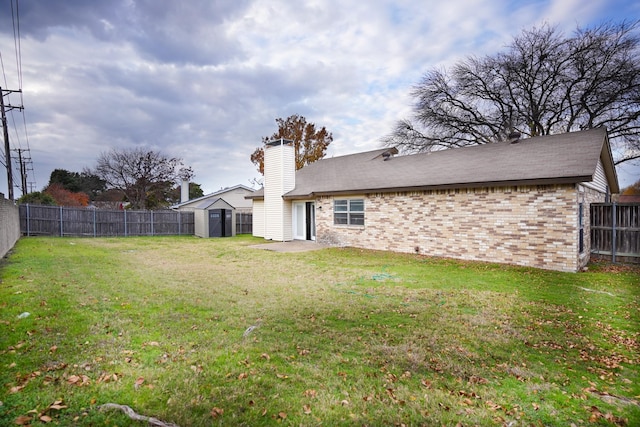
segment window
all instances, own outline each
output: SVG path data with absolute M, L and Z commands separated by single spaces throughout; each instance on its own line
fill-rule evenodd
M 339 225 L 349 225 L 364 226 L 364 199 L 341 199 L 339 200 L 334 200 L 334 224 Z
M 583 216 L 584 210 L 583 203 L 579 203 L 578 215 L 579 235 L 579 253 L 583 253 L 584 251 L 584 225 Z

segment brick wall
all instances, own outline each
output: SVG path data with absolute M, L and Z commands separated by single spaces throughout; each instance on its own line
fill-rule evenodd
M 414 192 L 371 194 L 356 196 L 365 199 L 365 227 L 333 226 L 333 197 L 322 197 L 317 200 L 316 221 L 318 242 L 338 245 L 421 254 L 469 260 L 488 261 L 564 271 L 576 271 L 588 261 L 588 246 L 583 254 L 578 254 L 578 193 L 575 185 L 549 185 L 451 190 L 433 190 Z M 594 192 L 583 200 L 588 203 L 600 193 Z M 589 208 L 586 202 L 583 210 L 588 220 Z M 589 234 L 585 226 L 585 238 Z
M 3 194 L 0 193 L 0 257 L 4 257 L 8 251 L 12 249 L 20 236 L 20 232 L 19 209 L 12 201 L 5 199 Z
M 583 204 L 583 221 L 584 229 L 583 233 L 584 237 L 584 252 L 578 256 L 578 267 L 581 268 L 587 265 L 590 259 L 591 243 L 591 226 L 590 203 L 601 203 L 606 202 L 606 198 L 604 194 L 596 190 L 579 184 L 578 189 L 578 202 Z

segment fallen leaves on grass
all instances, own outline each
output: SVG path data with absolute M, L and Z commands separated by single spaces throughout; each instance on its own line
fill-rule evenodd
M 598 422 L 599 419 L 603 419 L 609 422 L 619 426 L 627 426 L 627 420 L 623 418 L 614 415 L 610 413 L 603 414 L 596 406 L 586 407 L 586 408 L 591 414 L 589 418 L 589 422 L 594 423 Z
M 222 416 L 224 413 L 224 409 L 216 407 L 214 407 L 211 411 L 210 413 L 213 418 L 217 418 Z
M 14 394 L 19 392 L 26 387 L 27 384 L 33 379 L 41 375 L 41 371 L 35 371 L 31 373 L 23 376 L 19 375 L 18 374 L 17 379 L 18 385 L 10 387 L 9 394 Z
M 75 385 L 79 387 L 81 387 L 89 384 L 90 382 L 90 378 L 86 375 L 72 375 L 68 377 L 67 376 L 66 380 L 68 384 Z
M 308 389 L 303 392 L 303 394 L 304 396 L 310 398 L 315 398 L 317 395 L 317 391 L 314 389 Z
M 22 415 L 18 417 L 14 420 L 14 424 L 19 425 L 31 425 L 32 422 L 38 420 L 44 423 L 48 423 L 52 422 L 54 418 L 51 415 L 53 411 L 58 411 L 69 407 L 61 400 L 56 400 L 51 404 L 46 407 L 41 413 L 36 410 L 32 410 L 27 413 L 33 415 Z
M 96 383 L 102 383 L 115 382 L 119 381 L 120 376 L 116 373 L 111 374 L 107 373 L 102 373 L 96 381 Z

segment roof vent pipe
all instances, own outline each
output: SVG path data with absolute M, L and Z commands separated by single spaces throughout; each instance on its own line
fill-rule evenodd
M 514 144 L 519 142 L 521 135 L 521 133 L 517 131 L 512 131 L 508 136 L 510 143 Z

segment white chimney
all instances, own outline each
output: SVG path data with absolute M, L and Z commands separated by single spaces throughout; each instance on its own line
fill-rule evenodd
M 295 151 L 293 141 L 282 139 L 268 142 L 264 148 L 264 199 L 265 221 L 265 238 L 278 241 L 288 241 L 293 240 L 292 218 L 292 206 L 291 201 L 284 200 L 282 196 L 295 188 Z
M 181 182 L 181 188 L 180 203 L 183 203 L 189 200 L 189 181 L 185 179 L 184 178 Z

